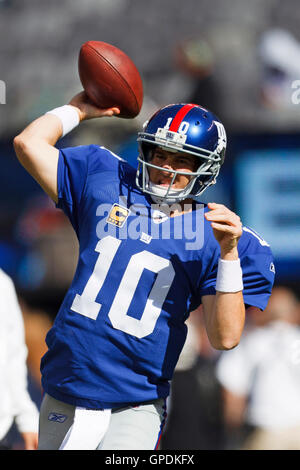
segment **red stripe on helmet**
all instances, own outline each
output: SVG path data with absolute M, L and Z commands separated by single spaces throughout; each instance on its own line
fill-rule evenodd
M 169 129 L 170 131 L 177 132 L 182 121 L 189 111 L 195 107 L 197 106 L 193 104 L 188 104 L 186 105 L 185 105 L 178 111 L 173 120 Z

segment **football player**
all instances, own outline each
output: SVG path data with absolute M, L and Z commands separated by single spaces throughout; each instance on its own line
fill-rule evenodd
M 225 157 L 226 137 L 223 125 L 215 115 L 196 104 L 174 104 L 161 108 L 152 116 L 138 135 L 140 149 L 138 171 L 106 148 L 95 145 L 58 149 L 54 146 L 58 140 L 85 119 L 119 115 L 119 108 L 99 109 L 89 102 L 84 93 L 79 93 L 66 105 L 55 109 L 38 118 L 13 140 L 18 159 L 70 220 L 79 240 L 79 259 L 75 276 L 46 339 L 48 350 L 41 362 L 42 382 L 45 394 L 40 413 L 39 449 L 152 449 L 157 448 L 166 414 L 165 400 L 168 395 L 173 372 L 185 341 L 187 330 L 185 322 L 191 312 L 202 303 L 208 337 L 214 348 L 228 350 L 237 346 L 243 330 L 246 305 L 265 309 L 274 279 L 273 258 L 268 244 L 249 228 L 243 227 L 239 217 L 224 205 L 213 203 L 204 206 L 198 203 L 199 196 L 215 181 Z M 198 239 L 191 243 L 191 234 Z

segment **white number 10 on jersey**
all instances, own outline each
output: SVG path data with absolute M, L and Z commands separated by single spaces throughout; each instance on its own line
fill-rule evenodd
M 162 307 L 174 278 L 175 274 L 171 261 L 145 250 L 132 255 L 126 268 L 112 304 L 108 315 L 113 327 L 122 331 L 140 338 L 144 337 L 152 333 L 154 329 Z M 107 276 L 109 276 L 110 267 L 122 241 L 111 236 L 107 236 L 98 242 L 95 251 L 99 253 L 94 269 L 81 295 L 76 294 L 71 307 L 73 311 L 89 318 L 96 320 L 101 308 L 101 304 L 95 301 Z M 146 304 L 140 319 L 133 318 L 127 314 L 140 279 L 145 268 L 158 274 L 147 299 Z

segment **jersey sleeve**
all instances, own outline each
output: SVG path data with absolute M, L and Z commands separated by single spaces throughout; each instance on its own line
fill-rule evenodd
M 269 245 L 254 232 L 246 227 L 244 227 L 243 234 L 239 242 L 238 250 L 243 274 L 243 282 L 244 288 L 243 292 L 244 302 L 247 307 L 252 306 L 257 307 L 263 310 L 266 308 L 272 289 L 274 283 L 275 271 L 273 255 Z M 199 296 L 210 295 L 215 295 L 216 291 L 215 289 L 218 265 L 218 261 L 220 254 L 220 249 L 216 243 L 215 249 L 209 253 L 210 261 L 206 261 L 207 268 L 204 276 L 199 286 Z
M 113 156 L 111 152 L 104 148 L 96 145 L 90 145 L 86 146 L 80 146 L 61 149 L 59 153 L 57 176 L 58 200 L 56 207 L 62 209 L 70 221 L 76 232 L 78 231 L 78 218 L 80 209 L 80 205 L 85 189 L 88 175 L 92 173 L 104 171 L 112 168 L 113 165 L 117 165 L 118 159 Z
M 268 244 L 253 231 L 248 229 L 247 227 L 243 227 L 243 235 L 241 238 L 241 247 L 239 250 L 243 275 L 244 290 L 243 292 L 245 305 L 257 307 L 263 310 L 266 308 L 273 286 L 275 277 L 275 270 L 273 254 Z

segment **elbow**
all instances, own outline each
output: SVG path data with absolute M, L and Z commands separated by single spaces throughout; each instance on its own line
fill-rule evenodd
M 235 340 L 237 341 L 225 342 L 224 341 L 221 345 L 221 348 L 218 349 L 222 350 L 226 351 L 231 350 L 238 346 L 239 342 L 239 340 Z
M 15 150 L 17 156 L 19 156 L 19 155 L 24 148 L 24 141 L 20 134 L 15 137 L 13 141 L 14 150 Z
M 20 148 L 23 144 L 23 139 L 20 133 L 19 135 L 15 136 L 13 141 L 13 145 L 15 149 L 16 150 Z
M 21 133 L 14 138 L 13 143 L 14 149 L 17 157 L 21 164 L 22 163 L 23 163 L 29 153 L 29 148 L 28 143 Z
M 223 339 L 211 341 L 211 344 L 214 349 L 218 350 L 227 351 L 233 349 L 238 346 L 239 342 L 240 342 L 240 338 L 223 338 Z

